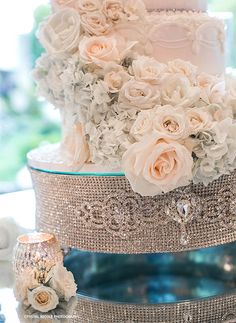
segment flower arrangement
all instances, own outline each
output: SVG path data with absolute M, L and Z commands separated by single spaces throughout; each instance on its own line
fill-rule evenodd
M 41 26 L 39 37 L 47 52 L 38 60 L 34 75 L 38 88 L 38 93 L 61 110 L 64 132 L 62 147 L 66 160 L 78 170 L 88 162 L 116 168 L 121 167 L 136 193 L 152 196 L 168 192 L 191 182 L 208 184 L 222 175 L 227 174 L 236 168 L 236 124 L 235 120 L 236 102 L 236 81 L 230 76 L 216 76 L 204 73 L 189 62 L 177 59 L 164 64 L 142 52 L 138 41 L 129 41 L 132 37 L 124 37 L 116 30 L 130 23 L 139 24 L 147 15 L 144 4 L 141 0 L 124 1 L 120 0 L 53 0 L 54 14 Z M 133 32 L 127 28 L 127 33 Z
M 48 313 L 54 311 L 59 308 L 63 307 L 63 303 L 71 301 L 69 300 L 76 295 L 77 286 L 75 285 L 73 274 L 66 269 L 60 261 L 59 263 L 48 269 L 48 265 L 43 256 L 38 255 L 38 260 L 33 269 L 29 268 L 22 271 L 20 275 L 16 279 L 14 291 L 16 299 L 29 311 L 34 311 L 41 313 Z

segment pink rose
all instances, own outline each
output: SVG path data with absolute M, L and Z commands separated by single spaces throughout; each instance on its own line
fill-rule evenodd
M 78 1 L 76 0 L 51 0 L 52 6 L 52 7 L 54 11 L 59 10 L 63 7 L 69 7 L 75 9 L 77 8 L 77 5 Z
M 108 67 L 107 70 L 108 70 L 105 74 L 104 81 L 106 84 L 108 88 L 111 93 L 115 93 L 119 92 L 123 85 L 131 78 L 129 74 L 119 65 L 117 65 L 111 64 L 110 69 L 110 71 Z
M 173 106 L 180 105 L 184 107 L 190 107 L 194 105 L 199 101 L 200 97 L 200 91 L 199 87 L 195 86 L 192 86 L 188 78 L 183 75 L 179 74 L 170 75 L 172 74 L 170 74 L 162 79 L 160 86 L 161 90 L 161 100 L 163 105 L 167 105 L 169 104 Z
M 80 56 L 82 61 L 87 64 L 91 64 L 93 63 L 99 66 L 105 66 L 105 63 L 110 62 L 115 62 L 119 63 L 120 59 L 120 55 L 118 50 L 117 47 L 117 43 L 115 38 L 111 38 L 102 36 L 97 37 L 96 36 L 92 37 L 84 37 L 81 41 L 79 46 Z
M 166 71 L 167 69 L 166 65 L 160 63 L 153 58 L 142 56 L 139 57 L 139 58 L 133 61 L 132 65 L 132 69 L 134 76 L 137 80 L 142 81 L 148 82 L 152 84 L 157 84 L 159 83 L 161 78 Z
M 85 31 L 92 35 L 96 35 L 97 36 L 107 34 L 111 28 L 111 24 L 109 24 L 105 16 L 99 11 L 96 11 L 87 13 L 81 15 L 81 23 Z
M 123 167 L 126 176 L 130 183 L 133 190 L 143 196 L 153 196 L 168 192 L 180 187 L 189 185 L 192 178 L 193 159 L 189 150 L 184 146 L 175 141 L 165 140 L 159 137 L 155 134 L 144 137 L 143 140 L 130 146 L 130 147 L 123 156 Z
M 123 1 L 121 0 L 104 0 L 102 9 L 107 18 L 108 18 L 114 22 L 118 22 L 119 21 L 124 17 L 124 8 Z
M 185 115 L 185 110 L 180 106 L 175 107 L 168 105 L 164 106 L 162 106 L 155 109 L 155 113 L 153 113 L 153 129 L 161 136 L 174 140 L 178 140 L 186 138 L 189 136 L 188 130 L 188 126 L 187 121 Z
M 139 82 L 131 79 L 131 80 L 124 84 L 119 94 L 119 101 L 123 108 L 129 109 L 130 108 L 134 108 L 134 107 L 140 110 L 152 109 L 155 106 L 160 103 L 160 93 L 157 88 L 148 83 L 143 82 Z
M 80 13 L 86 13 L 96 11 L 101 9 L 101 1 L 99 0 L 77 0 L 77 9 L 78 9 Z

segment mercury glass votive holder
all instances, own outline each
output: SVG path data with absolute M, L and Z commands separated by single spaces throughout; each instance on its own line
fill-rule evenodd
M 23 235 L 18 237 L 16 246 L 14 251 L 13 262 L 13 268 L 16 278 L 26 269 L 33 269 L 37 267 L 42 262 L 46 264 L 47 268 L 50 268 L 59 262 L 63 262 L 63 255 L 60 246 L 59 242 L 53 234 L 40 232 L 37 232 L 29 234 Z

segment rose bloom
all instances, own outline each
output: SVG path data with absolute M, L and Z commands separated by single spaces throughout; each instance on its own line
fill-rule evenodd
M 104 0 L 102 10 L 106 17 L 114 22 L 117 22 L 121 20 L 124 16 L 124 10 L 123 1 L 121 0 Z
M 188 78 L 191 82 L 191 83 L 195 83 L 196 81 L 197 74 L 198 68 L 194 65 L 187 61 L 186 61 L 179 59 L 175 59 L 175 60 L 168 62 L 168 72 L 172 73 L 182 74 Z
M 80 55 L 81 59 L 84 63 L 91 64 L 93 63 L 100 66 L 105 66 L 105 63 L 110 62 L 117 62 L 117 64 L 120 60 L 120 57 L 119 52 L 117 48 L 117 43 L 115 38 L 110 38 L 102 36 L 97 37 L 96 36 L 92 37 L 84 37 L 81 41 L 79 47 Z
M 145 136 L 152 133 L 153 129 L 153 114 L 151 110 L 146 110 L 148 111 L 141 111 L 138 115 L 138 116 L 133 125 L 131 128 L 130 133 L 137 141 L 139 141 Z
M 55 10 L 59 10 L 63 7 L 68 7 L 76 9 L 77 7 L 77 5 L 78 1 L 76 0 L 51 0 L 52 6 L 53 9 Z
M 52 288 L 43 286 L 39 286 L 31 291 L 29 289 L 28 294 L 28 296 L 29 304 L 36 310 L 40 312 L 46 313 L 56 308 L 59 303 L 59 299 L 56 293 Z
M 130 147 L 123 156 L 123 167 L 126 176 L 130 183 L 133 190 L 143 196 L 153 196 L 168 192 L 180 187 L 188 185 L 192 179 L 193 157 L 192 159 L 191 152 L 185 147 L 177 142 L 164 139 L 155 134 L 153 134 L 143 138 L 143 140 L 130 146 Z
M 77 286 L 75 283 L 74 278 L 72 273 L 68 271 L 67 270 L 62 264 L 58 263 L 52 269 L 52 277 L 50 281 L 50 286 L 59 293 L 60 296 L 64 297 L 64 298 L 67 302 L 74 296 L 76 296 Z
M 216 103 L 217 104 L 221 104 L 223 100 L 224 96 L 226 92 L 225 87 L 225 81 L 222 79 L 218 77 L 204 73 L 201 73 L 198 77 L 197 79 L 198 83 L 197 83 L 201 90 L 201 99 L 208 104 Z
M 86 13 L 96 11 L 101 9 L 101 1 L 99 0 L 77 0 L 77 9 L 78 9 L 80 13 Z
M 190 134 L 195 134 L 199 132 L 211 129 L 211 128 L 213 125 L 213 119 L 211 115 L 207 110 L 207 108 L 193 108 L 187 110 L 186 115 L 187 120 Z
M 29 305 L 28 296 L 28 290 L 31 289 L 38 287 L 39 285 L 38 281 L 35 278 L 34 271 L 30 268 L 26 269 L 25 269 L 16 280 L 14 288 L 14 294 L 17 300 L 17 301 L 21 302 L 25 305 Z
M 124 10 L 129 20 L 137 20 L 140 18 L 144 17 L 146 14 L 146 8 L 144 2 L 141 0 L 125 0 L 124 3 Z
M 119 92 L 123 85 L 130 79 L 130 75 L 119 65 L 110 65 L 113 66 L 110 70 L 110 71 L 105 74 L 104 81 L 106 84 L 109 90 L 109 92 L 114 93 L 115 93 Z
M 79 169 L 88 161 L 90 156 L 89 147 L 85 137 L 83 128 L 81 124 L 77 123 L 67 130 L 64 136 L 63 143 L 62 141 L 61 147 L 62 153 L 65 157 L 66 161 L 70 164 L 69 165 L 74 167 L 78 170 Z
M 162 105 L 163 104 L 164 105 L 169 104 L 174 106 L 179 105 L 183 106 L 184 107 L 190 107 L 197 102 L 200 98 L 200 89 L 197 87 L 192 86 L 189 80 L 184 76 L 176 74 L 177 75 L 171 75 L 164 77 L 160 84 Z
M 148 82 L 152 84 L 158 84 L 160 81 L 160 79 L 163 74 L 166 70 L 167 69 L 166 65 L 163 64 L 158 62 L 158 61 L 153 58 L 151 58 L 143 56 L 133 61 L 132 65 L 132 69 L 135 79 L 139 80 L 140 81 L 144 81 Z
M 86 13 L 81 15 L 81 23 L 85 31 L 92 35 L 97 35 L 97 36 L 106 34 L 107 33 L 108 33 L 111 28 L 111 26 L 107 21 L 106 17 L 100 12 L 98 11 L 94 11 L 96 12 L 92 12 Z
M 127 109 L 131 107 L 134 107 L 140 110 L 144 110 L 153 108 L 156 105 L 160 102 L 160 94 L 157 88 L 147 83 L 143 82 L 139 82 L 135 80 L 131 80 L 126 83 L 123 86 L 119 94 L 119 101 L 122 105 L 122 107 Z
M 165 138 L 176 140 L 187 138 L 189 136 L 188 129 L 187 121 L 185 117 L 185 110 L 181 107 L 175 107 L 168 105 L 166 106 L 162 106 L 155 109 L 155 113 L 153 117 L 153 129 L 158 133 Z
M 77 50 L 79 44 L 80 34 L 80 17 L 78 13 L 73 9 L 69 8 L 65 8 L 52 15 L 46 23 L 42 24 L 39 34 L 39 38 L 42 44 L 48 52 L 52 54 L 55 53 L 61 53 L 65 52 L 72 53 Z

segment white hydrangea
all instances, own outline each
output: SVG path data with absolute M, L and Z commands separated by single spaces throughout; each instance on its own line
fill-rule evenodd
M 214 180 L 218 179 L 221 175 L 226 174 L 232 171 L 236 168 L 236 122 L 229 118 L 227 118 L 215 124 L 213 128 L 210 132 L 201 134 L 198 139 L 199 139 L 199 144 L 194 148 L 194 152 L 197 158 L 194 169 L 194 183 L 204 183 L 204 185 L 207 185 Z
M 37 94 L 43 97 L 55 106 L 60 108 L 63 107 L 65 103 L 64 84 L 62 81 L 61 76 L 63 72 L 66 68 L 68 63 L 67 58 L 64 54 L 59 56 L 55 55 L 44 54 L 37 60 L 36 67 L 33 72 L 33 77 L 37 84 Z

